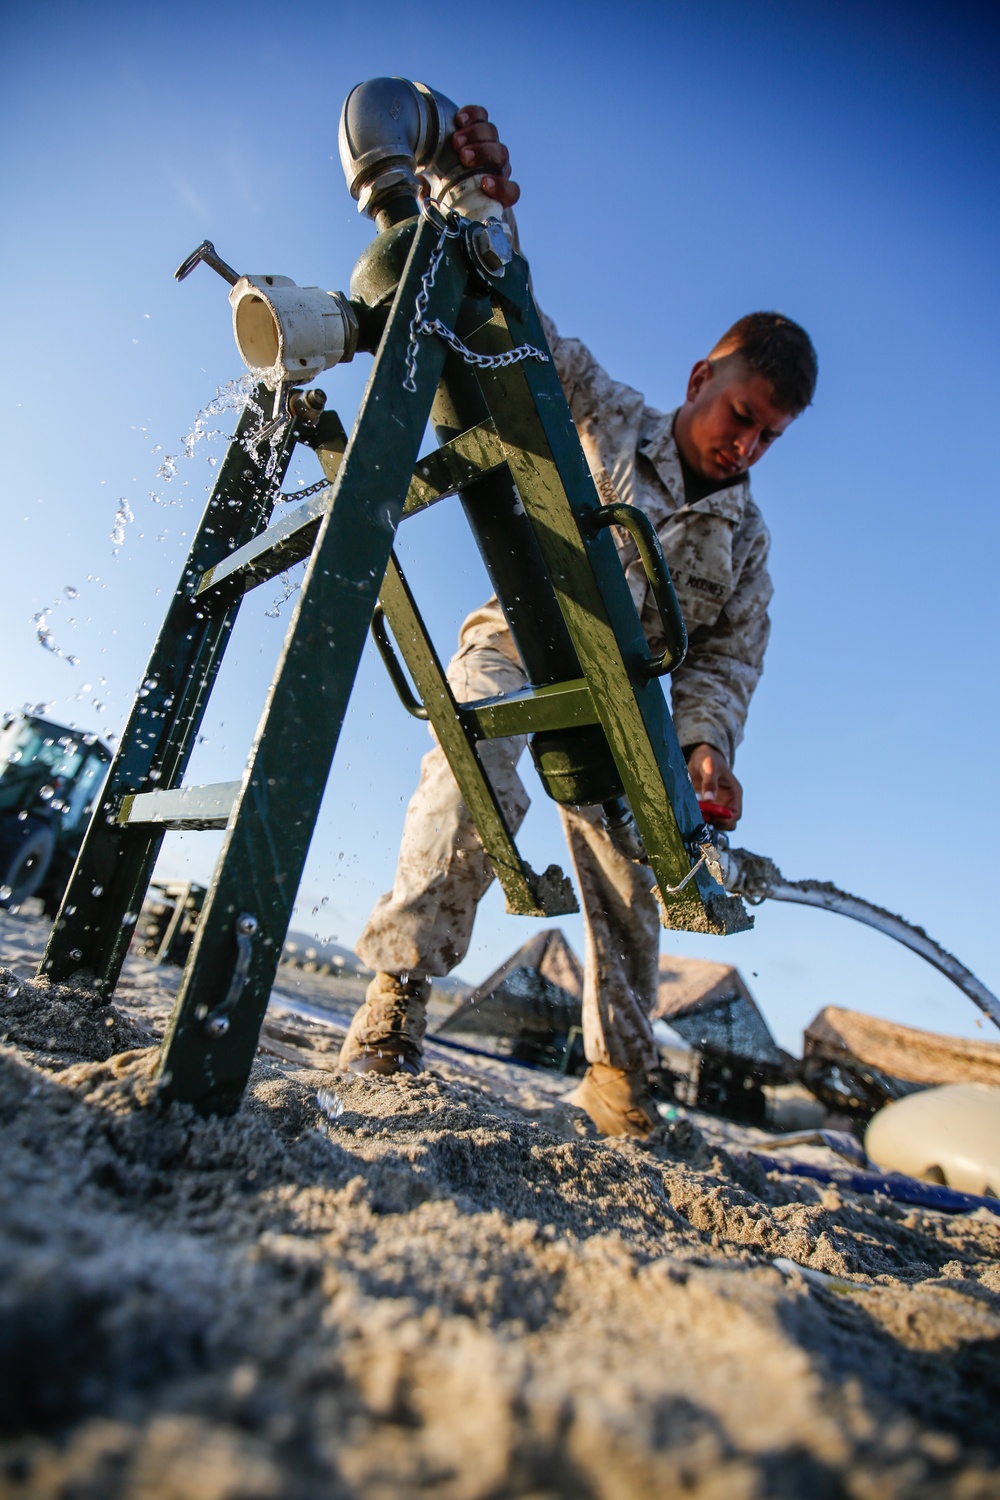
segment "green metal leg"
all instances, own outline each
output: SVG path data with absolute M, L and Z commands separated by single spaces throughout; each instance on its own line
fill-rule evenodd
M 159 1077 L 162 1095 L 219 1112 L 236 1107 L 246 1084 L 306 855 L 377 597 L 386 569 L 444 358 L 444 348 L 436 339 L 421 339 L 415 393 L 404 392 L 408 330 L 416 295 L 438 235 L 431 224 L 420 224 L 355 426 L 336 479 L 331 507 L 319 532 L 257 733 L 164 1044 Z M 449 321 L 457 314 L 467 273 L 457 254 L 446 254 L 439 268 L 427 315 Z
M 753 925 L 740 900 L 727 896 L 703 868 L 676 897 L 665 887 L 679 884 L 692 868 L 686 842 L 702 821 L 660 681 L 642 675 L 648 648 L 609 532 L 587 532 L 587 517 L 601 505 L 553 365 L 529 360 L 506 368 L 480 372 L 480 383 L 518 489 L 536 535 L 567 626 L 596 703 L 662 894 L 665 924 L 689 930 L 728 933 Z M 520 321 L 509 304 L 478 332 L 476 350 L 495 352 L 524 341 L 546 348 L 543 329 L 530 300 Z M 525 274 L 523 261 L 507 269 Z
M 539 877 L 520 857 L 499 802 L 477 754 L 475 736 L 469 733 L 397 560 L 393 554 L 379 598 L 401 652 L 477 828 L 481 840 L 506 897 L 509 913 L 542 917 L 572 913 L 579 909 L 569 881 L 554 864 Z

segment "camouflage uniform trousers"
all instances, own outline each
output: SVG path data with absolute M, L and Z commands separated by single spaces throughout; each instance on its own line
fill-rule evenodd
M 423 758 L 420 782 L 407 811 L 393 890 L 381 896 L 356 947 L 360 958 L 371 968 L 395 974 L 445 975 L 465 958 L 471 938 L 476 908 L 495 876 L 443 751 L 437 745 Z M 650 1071 L 658 1063 L 649 1017 L 657 992 L 659 920 L 652 873 L 618 853 L 605 829 L 601 808 L 559 808 L 585 917 L 586 942 L 583 1023 L 586 1059 L 631 1071 Z M 476 645 L 460 650 L 448 666 L 448 680 L 459 703 L 515 691 L 527 685 L 521 666 L 495 647 Z M 515 835 L 531 802 L 515 768 L 527 740 L 520 736 L 480 743 L 480 756 Z

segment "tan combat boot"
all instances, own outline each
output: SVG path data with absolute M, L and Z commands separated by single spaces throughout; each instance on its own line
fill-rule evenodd
M 577 1088 L 566 1097 L 566 1102 L 583 1109 L 603 1135 L 645 1138 L 659 1122 L 659 1116 L 644 1074 L 632 1073 L 600 1063 L 592 1063 Z
M 341 1069 L 355 1073 L 373 1072 L 383 1074 L 405 1072 L 416 1075 L 422 1069 L 422 1045 L 426 1023 L 426 1005 L 430 992 L 430 981 L 416 976 L 398 976 L 379 971 L 368 987 L 363 1004 L 355 1014 L 340 1053 L 339 1064 Z

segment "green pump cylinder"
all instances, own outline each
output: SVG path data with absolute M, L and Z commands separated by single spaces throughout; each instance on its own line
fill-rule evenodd
M 545 790 L 554 801 L 564 806 L 587 806 L 605 803 L 624 795 L 624 788 L 603 730 L 598 724 L 567 729 L 536 732 L 529 741 L 533 760 Z

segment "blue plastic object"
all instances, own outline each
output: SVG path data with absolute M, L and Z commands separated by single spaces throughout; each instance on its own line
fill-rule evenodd
M 765 1171 L 805 1177 L 847 1188 L 860 1193 L 881 1193 L 897 1201 L 954 1213 L 968 1212 L 984 1208 L 1000 1217 L 1000 1199 L 960 1192 L 940 1185 L 925 1182 L 902 1174 L 835 1170 L 793 1159 L 787 1160 L 754 1152 L 754 1159 L 761 1163 Z

